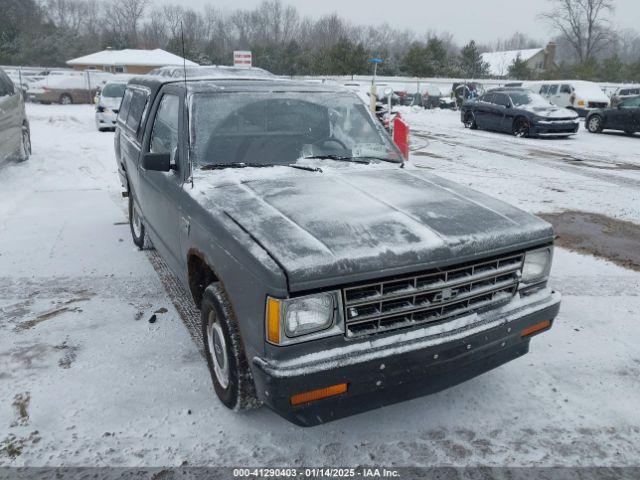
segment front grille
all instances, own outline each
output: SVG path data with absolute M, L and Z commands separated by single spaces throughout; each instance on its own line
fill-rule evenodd
M 521 273 L 524 253 L 478 261 L 408 276 L 397 277 L 373 283 L 344 288 L 342 293 L 347 336 L 352 337 L 365 335 L 430 323 L 438 322 L 465 314 L 487 310 L 509 301 L 516 293 Z
M 588 105 L 589 108 L 600 109 L 607 108 L 608 106 L 608 104 L 604 102 L 589 102 Z

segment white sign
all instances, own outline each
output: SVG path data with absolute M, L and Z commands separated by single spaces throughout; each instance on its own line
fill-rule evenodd
M 234 67 L 245 67 L 252 68 L 252 51 L 234 51 Z

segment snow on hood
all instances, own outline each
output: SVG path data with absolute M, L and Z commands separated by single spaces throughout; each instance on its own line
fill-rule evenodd
M 570 110 L 566 108 L 556 107 L 548 105 L 546 106 L 525 105 L 516 107 L 531 112 L 540 117 L 550 118 L 555 119 L 561 118 L 566 119 L 576 119 L 580 116 L 574 111 Z
M 197 172 L 192 196 L 213 215 L 220 215 L 221 209 L 247 231 L 285 269 L 292 290 L 300 290 L 343 282 L 347 276 L 373 274 L 381 276 L 409 269 L 429 268 L 438 262 L 480 254 L 516 249 L 552 239 L 553 233 L 550 225 L 538 218 L 497 200 L 420 170 L 402 169 L 385 164 L 385 168 L 351 165 L 347 168 L 324 169 L 324 173 L 301 171 L 283 167 Z

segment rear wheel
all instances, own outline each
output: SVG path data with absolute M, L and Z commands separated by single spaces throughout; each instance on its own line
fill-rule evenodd
M 140 214 L 139 208 L 134 200 L 131 192 L 129 192 L 129 220 L 132 237 L 134 244 L 141 250 L 145 248 L 145 240 L 146 234 L 145 227 Z
M 71 95 L 64 93 L 59 98 L 59 103 L 63 105 L 69 105 L 73 103 L 73 99 L 72 99 Z
M 632 130 L 626 130 L 625 133 L 630 136 L 636 135 L 635 134 L 636 132 Z
M 476 123 L 475 116 L 473 112 L 466 112 L 464 116 L 464 119 L 463 123 L 465 127 L 474 130 L 478 128 Z
M 235 317 L 230 303 L 220 283 L 210 284 L 205 290 L 202 301 L 201 310 L 202 329 L 205 353 L 215 392 L 222 403 L 231 410 L 245 410 L 259 407 L 261 404 L 257 398 L 253 379 Z
M 513 130 L 513 135 L 519 138 L 524 138 L 529 137 L 530 131 L 530 124 L 528 120 L 524 118 L 518 118 L 514 121 Z
M 18 161 L 26 161 L 31 155 L 32 150 L 30 136 L 30 131 L 29 126 L 25 124 L 22 128 L 22 142 L 20 151 L 18 157 Z
M 594 133 L 598 133 L 602 132 L 603 128 L 602 123 L 602 118 L 598 115 L 593 115 L 588 119 L 587 124 L 587 128 L 589 132 Z

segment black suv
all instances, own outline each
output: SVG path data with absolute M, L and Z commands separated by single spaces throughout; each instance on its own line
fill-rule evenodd
M 223 404 L 236 410 L 264 403 L 295 424 L 309 426 L 446 388 L 526 354 L 532 336 L 550 328 L 559 310 L 560 297 L 546 287 L 552 259 L 554 232 L 548 223 L 506 204 L 409 165 L 364 103 L 356 95 L 341 87 L 272 79 L 176 79 L 148 76 L 130 80 L 119 113 L 115 143 L 119 172 L 128 196 L 132 238 L 137 246 L 153 245 L 189 291 L 201 312 L 205 351 L 215 391 Z
M 539 95 L 523 88 L 492 89 L 477 99 L 466 101 L 463 105 L 461 111 L 461 119 L 465 127 L 473 129 L 482 129 L 508 133 L 521 137 L 553 137 L 568 136 L 576 134 L 579 128 L 579 118 L 576 112 L 555 106 Z
M 623 131 L 629 135 L 633 135 L 637 132 L 640 132 L 640 96 L 625 99 L 612 108 L 602 109 L 589 112 L 585 120 L 588 131 L 592 133 L 600 133 L 604 130 L 616 130 Z

